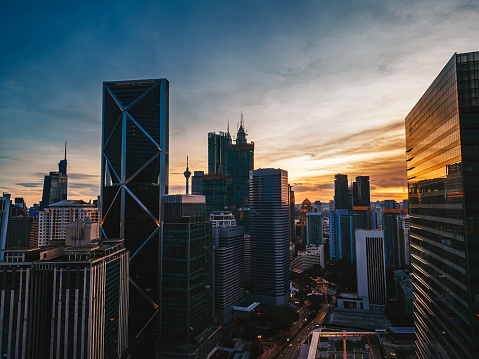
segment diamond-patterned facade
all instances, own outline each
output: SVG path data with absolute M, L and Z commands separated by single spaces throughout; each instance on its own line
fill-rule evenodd
M 114 82 L 105 82 L 103 92 L 103 131 L 102 164 L 102 233 L 105 238 L 124 238 L 126 247 L 130 252 L 130 298 L 129 333 L 131 346 L 143 346 L 142 338 L 155 335 L 157 319 L 159 244 L 161 213 L 161 197 L 168 192 L 168 123 L 169 119 L 168 94 L 169 85 L 167 79 L 153 80 Z

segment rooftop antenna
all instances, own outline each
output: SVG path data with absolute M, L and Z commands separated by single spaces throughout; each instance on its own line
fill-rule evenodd
M 64 157 L 66 160 L 67 146 L 67 141 L 65 141 L 65 157 Z
M 243 116 L 243 114 L 241 110 L 241 114 L 240 125 L 242 127 L 244 127 Z
M 228 120 L 227 132 L 229 135 L 229 117 Z

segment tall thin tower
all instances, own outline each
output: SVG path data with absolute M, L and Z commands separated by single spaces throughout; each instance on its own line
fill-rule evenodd
M 103 83 L 102 183 L 101 204 L 101 231 L 104 238 L 124 238 L 125 247 L 130 251 L 129 272 L 130 282 L 129 313 L 129 348 L 134 358 L 154 356 L 153 339 L 157 329 L 159 294 L 158 282 L 159 264 L 159 246 L 161 215 L 161 197 L 168 192 L 169 124 L 169 82 L 165 78 L 151 80 L 115 81 Z
M 186 193 L 188 196 L 189 192 L 189 178 L 191 175 L 191 173 L 188 168 L 188 155 L 187 157 L 187 165 L 186 169 L 184 173 L 184 175 L 186 179 Z

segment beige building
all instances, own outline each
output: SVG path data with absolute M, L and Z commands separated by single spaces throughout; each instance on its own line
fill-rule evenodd
M 39 211 L 38 232 L 38 246 L 44 246 L 53 241 L 65 241 L 66 237 L 67 226 L 70 224 L 78 221 L 83 223 L 88 218 L 95 229 L 96 233 L 92 233 L 91 240 L 99 238 L 99 212 L 96 206 L 80 200 L 66 200 L 49 205 L 44 211 Z

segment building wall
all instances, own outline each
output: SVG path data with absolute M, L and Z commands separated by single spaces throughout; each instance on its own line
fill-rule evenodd
M 411 263 L 413 274 L 415 312 L 415 323 L 417 338 L 417 357 L 422 358 L 470 358 L 479 356 L 479 341 L 473 339 L 479 336 L 479 275 L 477 271 L 479 254 L 479 237 L 477 229 L 479 225 L 479 166 L 477 160 L 479 137 L 479 52 L 464 54 L 454 54 L 406 118 L 406 143 L 411 245 Z
M 70 205 L 66 202 L 72 202 L 67 200 L 63 205 L 48 207 L 43 211 L 39 211 L 38 226 L 38 246 L 46 246 L 51 241 L 65 241 L 66 235 L 67 225 L 74 222 L 78 219 L 83 221 L 88 217 L 92 223 L 99 223 L 99 212 L 97 208 L 92 205 Z M 96 233 L 96 238 L 99 238 L 99 233 Z
M 307 231 L 306 235 L 307 239 L 307 245 L 312 245 L 316 246 L 323 245 L 323 218 L 322 213 L 308 213 L 306 217 L 307 227 Z
M 252 293 L 257 301 L 277 305 L 282 305 L 288 302 L 290 297 L 289 248 L 290 231 L 289 218 L 288 175 L 286 171 L 278 169 L 258 169 L 250 172 L 250 207 L 251 211 L 250 226 L 252 262 Z
M 147 357 L 154 355 L 154 341 L 147 338 L 153 338 L 158 328 L 156 319 L 159 298 L 158 285 L 158 267 L 160 226 L 162 215 L 160 211 L 162 197 L 168 192 L 169 176 L 169 83 L 167 79 L 149 79 L 147 80 L 119 81 L 103 82 L 103 89 L 101 201 L 101 234 L 103 238 L 124 238 L 126 247 L 131 253 L 130 268 L 132 286 L 129 301 L 131 308 L 129 322 L 130 347 L 134 355 Z
M 381 305 L 386 305 L 387 301 L 386 278 L 384 244 L 384 235 L 382 230 L 356 230 L 356 264 L 357 272 L 358 294 L 361 297 L 368 297 L 370 304 Z
M 8 262 L 0 262 L 0 269 L 3 273 L 0 279 L 0 353 L 6 357 L 31 358 L 120 358 L 127 348 L 128 282 L 128 252 L 118 246 L 110 246 L 109 251 L 85 251 L 67 256 L 60 251 L 55 256 L 40 260 L 41 250 L 24 251 L 19 255 L 7 254 Z M 81 256 L 81 260 L 74 260 L 75 256 Z M 36 259 L 32 258 L 31 254 L 36 254 Z

